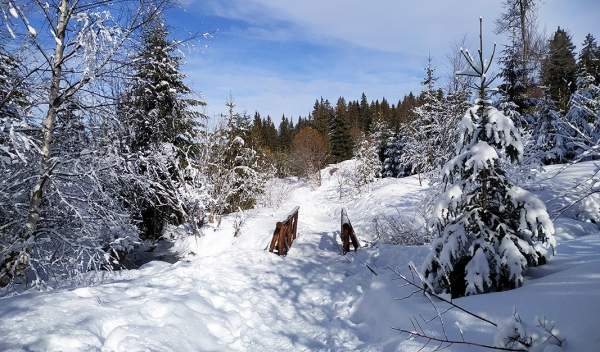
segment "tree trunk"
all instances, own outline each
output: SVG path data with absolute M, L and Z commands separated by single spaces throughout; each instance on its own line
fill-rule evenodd
M 523 46 L 523 60 L 525 64 L 527 61 L 529 47 L 528 43 L 526 17 L 528 8 L 527 3 L 530 0 L 519 0 L 519 10 L 520 20 L 521 34 Z
M 49 101 L 48 111 L 43 121 L 42 127 L 43 133 L 40 168 L 39 172 L 40 176 L 33 189 L 29 208 L 29 212 L 26 225 L 25 240 L 32 239 L 36 230 L 40 216 L 40 209 L 44 194 L 44 188 L 49 178 L 56 163 L 50 160 L 50 155 L 52 143 L 52 137 L 57 111 L 62 103 L 60 95 L 60 83 L 62 74 L 64 51 L 65 47 L 64 43 L 67 24 L 70 16 L 70 11 L 68 5 L 68 0 L 61 0 L 59 8 L 58 20 L 56 31 L 55 49 L 52 67 L 52 77 L 50 82 Z
M 21 236 L 21 247 L 8 254 L 0 265 L 0 288 L 8 285 L 16 275 L 22 274 L 28 266 L 29 258 L 28 254 L 35 239 L 35 235 L 40 217 L 41 205 L 44 195 L 44 189 L 58 161 L 51 160 L 50 155 L 52 143 L 52 135 L 57 112 L 62 102 L 60 95 L 60 85 L 65 47 L 64 43 L 67 24 L 71 14 L 68 5 L 68 0 L 61 0 L 58 9 L 58 20 L 55 33 L 56 35 L 54 56 L 51 68 L 52 74 L 49 93 L 48 110 L 42 124 L 43 138 L 41 148 L 41 158 L 39 168 L 39 177 L 32 190 L 27 219 L 24 230 Z

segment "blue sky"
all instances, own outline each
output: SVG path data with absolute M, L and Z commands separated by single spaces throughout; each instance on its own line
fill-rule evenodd
M 207 112 L 211 117 L 222 111 L 224 102 L 231 93 L 240 109 L 251 113 L 257 110 L 278 120 L 284 114 L 290 116 L 307 115 L 317 97 L 322 96 L 334 101 L 340 96 L 356 98 L 364 91 L 370 99 L 385 97 L 394 102 L 412 90 L 417 93 L 427 56 L 430 52 L 442 79 L 448 75 L 447 58 L 455 44 L 465 36 L 469 44 L 475 41 L 479 15 L 483 16 L 486 29 L 486 40 L 490 45 L 494 42 L 502 43 L 503 39 L 493 34 L 494 21 L 501 10 L 502 0 L 380 0 L 376 1 L 352 0 L 182 0 L 182 6 L 169 12 L 168 21 L 176 37 L 183 37 L 190 33 L 211 33 L 210 39 L 202 40 L 192 48 L 186 50 L 186 70 L 191 87 L 207 101 Z M 579 45 L 586 33 L 600 34 L 598 18 L 600 11 L 600 0 L 542 0 L 539 10 L 540 28 L 550 34 L 559 25 L 566 28 L 572 33 L 575 44 Z

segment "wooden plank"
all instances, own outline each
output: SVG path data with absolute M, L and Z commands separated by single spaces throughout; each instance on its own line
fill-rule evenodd
M 342 207 L 341 214 L 341 228 L 340 235 L 342 243 L 342 254 L 346 255 L 345 254 L 350 251 L 350 243 L 354 248 L 356 252 L 359 247 L 359 243 L 351 223 L 346 210 Z
M 287 254 L 297 236 L 297 227 L 299 207 L 297 206 L 285 216 L 284 220 L 276 223 L 276 227 L 271 241 L 269 247 L 270 252 L 277 250 L 276 254 L 284 256 Z

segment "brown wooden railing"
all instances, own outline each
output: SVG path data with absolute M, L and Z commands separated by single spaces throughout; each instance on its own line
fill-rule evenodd
M 359 243 L 350 221 L 348 216 L 346 210 L 342 208 L 341 213 L 341 229 L 342 251 L 343 255 L 350 251 L 350 242 L 353 246 L 355 252 L 359 247 Z
M 290 248 L 297 235 L 297 228 L 299 207 L 297 206 L 286 216 L 284 220 L 276 223 L 276 227 L 268 250 L 282 256 L 286 256 Z

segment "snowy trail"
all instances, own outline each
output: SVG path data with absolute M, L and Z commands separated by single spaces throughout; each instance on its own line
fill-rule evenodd
M 360 238 L 368 238 L 373 217 L 383 212 L 412 214 L 423 189 L 414 178 L 395 180 L 385 179 L 359 198 L 339 201 L 334 180 L 325 178 L 323 186 L 315 190 L 303 184 L 294 185 L 286 202 L 276 209 L 258 209 L 249 211 L 239 239 L 232 237 L 231 219 L 226 219 L 218 231 L 209 230 L 205 237 L 188 244 L 197 254 L 175 264 L 152 262 L 140 269 L 115 273 L 107 283 L 73 290 L 59 290 L 47 293 L 31 293 L 0 300 L 0 351 L 373 351 L 417 351 L 423 345 L 393 331 L 392 327 L 410 328 L 410 318 L 417 315 L 431 316 L 431 307 L 419 296 L 406 301 L 394 300 L 407 294 L 386 268 L 389 264 L 405 270 L 409 262 L 421 263 L 428 250 L 427 246 L 408 247 L 384 245 L 341 256 L 333 233 L 339 230 L 340 207 L 345 206 Z M 557 224 L 562 240 L 557 257 L 550 264 L 532 271 L 525 287 L 512 291 L 462 298 L 459 302 L 496 320 L 507 318 L 516 304 L 524 319 L 547 313 L 573 341 L 567 351 L 581 351 L 600 342 L 593 332 L 599 322 L 600 306 L 596 301 L 600 293 L 600 242 L 596 227 L 562 218 Z M 264 250 L 271 237 L 275 222 L 296 205 L 300 206 L 298 237 L 287 257 L 279 257 Z M 445 318 L 459 320 L 471 338 L 489 343 L 494 331 L 456 312 L 449 312 Z M 376 277 L 363 264 L 368 263 L 380 274 Z M 584 237 L 572 237 L 574 233 L 584 234 L 592 232 L 597 234 Z M 577 300 L 563 302 L 565 295 L 576 296 Z M 449 351 L 468 351 L 462 346 L 454 346 Z M 429 327 L 435 332 L 435 323 Z
M 25 346 L 30 350 L 177 351 L 276 351 L 314 351 L 366 350 L 348 318 L 352 308 L 373 276 L 361 263 L 361 258 L 354 262 L 339 255 L 333 232 L 339 230 L 340 204 L 332 184 L 322 192 L 315 192 L 305 185 L 294 189 L 287 202 L 276 211 L 252 210 L 239 240 L 233 241 L 226 222 L 222 229 L 201 239 L 197 247 L 204 250 L 197 257 L 171 265 L 154 261 L 142 269 L 133 277 L 97 286 L 44 294 L 34 293 L 3 300 L 0 321 L 0 351 Z M 264 251 L 277 219 L 296 204 L 300 206 L 299 236 L 287 257 L 283 258 Z M 351 204 L 350 217 L 356 210 L 366 214 L 375 212 L 380 199 L 360 200 L 363 204 Z M 415 191 L 410 187 L 394 191 L 398 195 Z M 366 260 L 366 255 L 359 252 L 358 256 Z M 357 223 L 364 216 L 356 216 Z

